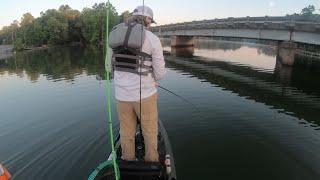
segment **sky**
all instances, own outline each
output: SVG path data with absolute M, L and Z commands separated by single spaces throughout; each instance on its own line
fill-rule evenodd
M 301 9 L 311 4 L 315 5 L 316 9 L 320 9 L 320 0 L 192 0 L 145 0 L 145 4 L 152 8 L 154 12 L 154 18 L 159 25 L 172 23 L 208 19 L 234 17 L 259 16 L 263 16 L 267 15 L 272 16 L 280 16 L 288 14 L 299 13 Z M 95 3 L 105 2 L 107 1 L 95 0 L 18 0 L 0 0 L 0 29 L 4 26 L 9 24 L 15 20 L 20 21 L 21 17 L 24 13 L 29 12 L 35 17 L 39 17 L 41 11 L 54 8 L 57 9 L 60 5 L 67 4 L 73 8 L 81 11 L 85 7 L 90 7 Z M 137 6 L 142 4 L 142 0 L 109 0 L 115 7 L 118 13 L 121 13 L 126 10 L 132 11 Z

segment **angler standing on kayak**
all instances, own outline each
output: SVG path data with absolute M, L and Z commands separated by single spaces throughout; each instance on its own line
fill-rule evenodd
M 109 39 L 110 39 L 109 45 L 112 49 L 112 53 L 108 53 L 112 56 L 112 66 L 114 73 L 115 96 L 117 100 L 117 109 L 120 122 L 120 137 L 122 152 L 122 159 L 129 161 L 135 160 L 135 136 L 138 116 L 141 121 L 141 126 L 145 144 L 145 161 L 150 161 L 155 162 L 159 160 L 157 148 L 158 144 L 157 136 L 158 132 L 157 86 L 157 83 L 166 73 L 162 47 L 159 38 L 147 29 L 154 23 L 152 9 L 146 6 L 139 6 L 134 9 L 132 16 L 127 22 L 119 24 L 112 29 Z

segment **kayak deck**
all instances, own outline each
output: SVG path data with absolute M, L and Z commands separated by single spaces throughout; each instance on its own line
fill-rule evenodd
M 136 138 L 136 157 L 137 161 L 127 161 L 120 159 L 121 153 L 120 137 L 118 134 L 115 144 L 116 144 L 117 162 L 120 172 L 120 179 L 123 180 L 176 180 L 176 175 L 173 156 L 170 143 L 168 138 L 167 133 L 161 121 L 159 119 L 158 144 L 159 162 L 147 162 L 143 160 L 144 156 L 144 141 L 139 123 L 137 130 L 135 140 Z M 99 165 L 99 166 L 89 177 L 90 180 L 114 180 L 115 176 L 112 161 L 112 157 L 111 153 L 107 161 Z M 95 177 L 92 175 L 96 173 Z

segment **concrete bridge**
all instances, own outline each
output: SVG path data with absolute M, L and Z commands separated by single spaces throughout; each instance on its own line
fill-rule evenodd
M 266 40 L 279 41 L 279 54 L 284 65 L 294 65 L 294 55 L 297 48 L 297 44 L 302 43 L 312 45 L 320 45 L 320 20 L 310 20 L 300 16 L 294 17 L 267 17 L 252 17 L 236 18 L 218 19 L 188 22 L 164 25 L 152 27 L 151 31 L 160 37 L 171 37 L 171 47 L 186 47 L 194 45 L 194 37 L 202 36 L 209 37 L 243 38 L 250 39 Z

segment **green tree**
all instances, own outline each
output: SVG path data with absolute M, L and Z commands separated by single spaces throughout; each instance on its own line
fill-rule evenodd
M 19 24 L 17 20 L 13 21 L 9 26 L 4 26 L 2 30 L 0 32 L 0 44 L 13 44 L 13 43 L 17 37 L 17 32 L 19 28 Z
M 71 42 L 79 42 L 81 39 L 81 29 L 80 19 L 81 13 L 77 10 L 73 10 L 70 6 L 66 5 L 63 5 L 59 7 L 59 11 L 66 20 L 67 18 L 68 24 L 68 37 L 69 37 L 68 41 Z
M 25 13 L 21 19 L 19 31 L 18 29 L 18 39 L 20 39 L 14 42 L 19 43 L 19 47 L 20 46 L 20 42 L 21 44 L 22 42 L 23 46 L 30 46 L 34 44 L 33 40 L 34 36 L 34 27 L 33 29 L 35 19 L 32 15 L 31 13 Z
M 35 19 L 32 15 L 31 13 L 25 13 L 21 19 L 20 25 L 21 27 L 29 25 L 33 23 Z
M 34 18 L 31 13 L 24 13 L 19 24 L 19 21 L 14 21 L 11 25 L 3 27 L 0 31 L 0 44 L 14 44 L 18 50 L 27 47 L 49 45 L 55 45 L 68 44 L 74 42 L 80 42 L 84 44 L 88 44 L 102 46 L 104 42 L 107 9 L 109 6 L 111 10 L 110 15 L 110 29 L 119 22 L 116 10 L 112 4 L 101 3 L 99 4 L 95 4 L 90 8 L 84 8 L 82 12 L 73 9 L 68 5 L 63 5 L 56 9 L 50 9 L 40 13 L 40 17 Z
M 68 41 L 68 32 L 69 30 L 68 21 L 59 10 L 54 9 L 50 9 L 45 12 L 41 14 L 41 24 L 43 28 L 44 38 L 44 43 L 53 45 L 57 44 L 58 45 L 63 44 Z
M 82 35 L 86 43 L 97 45 L 101 47 L 104 43 L 105 26 L 108 3 L 101 3 L 100 4 L 96 4 L 91 8 L 85 8 L 82 13 L 81 18 L 81 29 Z M 118 15 L 116 11 L 116 10 L 112 4 L 109 4 L 110 8 L 109 21 L 109 32 L 113 26 L 117 23 L 118 23 Z
M 309 6 L 302 9 L 301 14 L 301 15 L 306 16 L 312 16 L 315 11 L 315 6 L 313 5 L 309 5 Z

